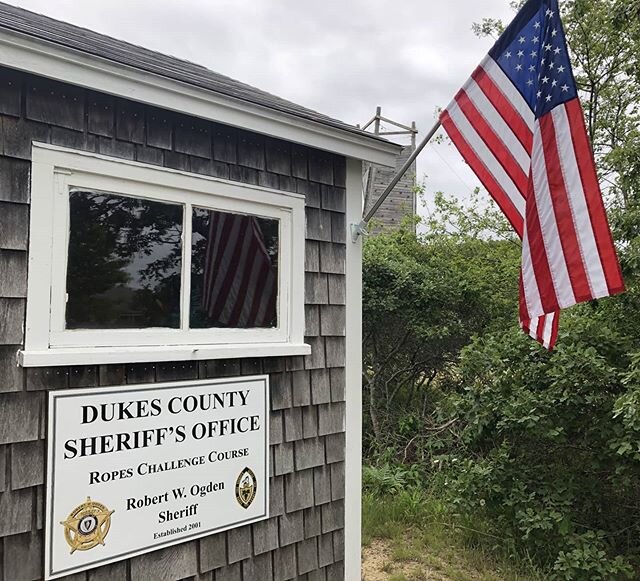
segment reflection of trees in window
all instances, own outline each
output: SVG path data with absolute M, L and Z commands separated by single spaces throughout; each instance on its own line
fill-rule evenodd
M 183 206 L 95 191 L 73 190 L 69 194 L 70 230 L 68 251 L 66 325 L 67 329 L 101 329 L 164 327 L 179 328 L 182 258 Z M 190 324 L 191 328 L 269 328 L 277 326 L 279 220 L 248 215 L 193 208 L 192 214 Z
M 192 209 L 192 254 L 190 324 L 191 328 L 231 327 L 236 328 L 268 328 L 277 326 L 277 285 L 279 226 L 278 220 L 196 208 Z
M 98 192 L 75 190 L 70 193 L 70 229 L 67 280 L 68 301 L 66 311 L 66 328 L 107 328 L 180 327 L 180 290 L 182 259 L 182 234 L 183 206 Z

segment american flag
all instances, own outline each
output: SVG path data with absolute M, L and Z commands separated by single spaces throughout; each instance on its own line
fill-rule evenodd
M 218 325 L 243 328 L 266 327 L 275 325 L 277 290 L 278 285 L 276 273 L 264 241 L 264 237 L 256 217 L 215 211 L 211 211 L 203 278 L 203 306 L 209 318 Z
M 466 161 L 498 204 L 522 241 L 520 289 L 520 320 L 523 330 L 551 350 L 557 339 L 560 310 L 578 303 L 623 292 L 624 285 L 604 206 L 568 52 L 557 0 L 529 0 L 440 117 L 442 125 Z

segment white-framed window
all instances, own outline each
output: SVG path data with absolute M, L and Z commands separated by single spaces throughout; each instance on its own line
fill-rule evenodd
M 304 343 L 304 198 L 299 195 L 42 144 L 33 144 L 31 183 L 31 213 L 26 334 L 20 359 L 23 366 L 156 361 L 305 354 L 310 350 Z

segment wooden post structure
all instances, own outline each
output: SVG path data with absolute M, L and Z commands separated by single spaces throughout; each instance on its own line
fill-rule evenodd
M 441 126 L 439 119 L 405 163 L 392 180 L 373 206 L 358 224 L 351 224 L 352 242 L 357 241 L 358 237 L 366 232 L 365 228 L 368 223 L 393 190 L 393 189 L 413 163 Z
M 374 117 L 365 124 L 361 129 L 365 130 L 372 126 L 374 135 L 384 136 L 409 135 L 411 140 L 411 151 L 415 150 L 416 142 L 416 136 L 418 132 L 415 121 L 412 122 L 410 126 L 399 123 L 388 118 L 382 115 L 382 108 L 378 106 Z M 367 210 L 374 191 L 374 184 L 376 180 L 378 169 L 375 165 L 369 165 L 365 173 L 364 186 L 364 209 Z M 388 131 L 382 127 L 382 122 L 392 126 L 392 130 Z M 415 214 L 415 195 L 413 198 L 412 210 Z M 381 197 L 387 198 L 389 193 L 385 192 Z M 394 187 L 398 184 L 396 180 Z M 402 174 L 398 180 L 402 179 Z

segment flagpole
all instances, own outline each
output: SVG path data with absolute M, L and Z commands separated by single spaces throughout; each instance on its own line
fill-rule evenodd
M 383 192 L 369 211 L 358 224 L 351 224 L 352 241 L 356 242 L 359 236 L 364 233 L 368 223 L 393 190 L 397 184 L 414 162 L 420 153 L 433 137 L 440 127 L 442 123 L 438 120 L 422 141 L 417 146 L 415 150 L 396 174 Z

